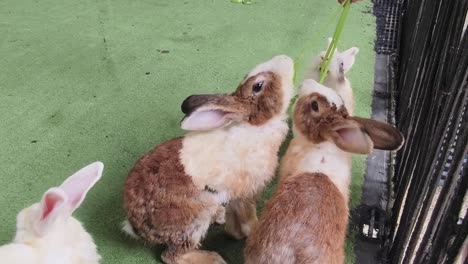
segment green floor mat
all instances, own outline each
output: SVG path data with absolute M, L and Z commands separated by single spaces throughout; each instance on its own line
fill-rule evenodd
M 312 43 L 305 55 L 310 56 L 325 48 L 327 37 L 332 35 L 335 21 L 324 35 L 316 34 L 337 10 L 337 0 L 303 0 L 299 1 L 259 0 L 250 5 L 233 3 L 229 0 L 177 1 L 135 0 L 131 1 L 115 0 L 40 0 L 2 0 L 0 6 L 0 188 L 0 244 L 10 241 L 14 235 L 16 214 L 21 209 L 39 200 L 45 190 L 59 183 L 76 170 L 93 161 L 100 160 L 105 164 L 104 177 L 90 193 L 85 202 L 75 215 L 93 236 L 105 263 L 154 263 L 161 253 L 128 239 L 120 233 L 120 222 L 125 218 L 122 206 L 122 185 L 128 171 L 143 153 L 159 143 L 182 134 L 179 123 L 183 115 L 180 110 L 181 101 L 192 93 L 232 92 L 246 73 L 254 66 L 278 54 L 286 54 L 296 58 L 306 43 Z M 353 5 L 339 45 L 340 50 L 353 46 L 361 48 L 350 76 L 356 96 L 356 115 L 370 116 L 371 96 L 373 81 L 375 18 L 370 14 L 371 2 L 367 1 Z M 204 244 L 209 248 L 217 250 L 230 263 L 241 263 L 243 243 L 226 239 L 218 227 L 214 227 Z M 357 206 L 359 201 L 365 157 L 354 158 L 351 207 Z M 347 260 L 353 262 L 352 239 L 349 239 Z

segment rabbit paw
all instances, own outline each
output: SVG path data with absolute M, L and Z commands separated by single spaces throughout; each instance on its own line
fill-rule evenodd
M 221 225 L 225 223 L 226 222 L 225 217 L 225 213 L 226 211 L 224 206 L 220 206 L 217 210 L 215 215 L 213 219 L 214 223 Z
M 225 261 L 218 253 L 209 251 L 201 250 L 196 250 L 187 253 L 183 255 L 177 259 L 177 264 L 227 264 Z

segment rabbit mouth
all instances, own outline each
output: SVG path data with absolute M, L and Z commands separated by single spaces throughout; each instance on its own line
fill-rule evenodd
M 182 113 L 183 112 L 186 116 L 187 117 L 191 115 L 191 114 L 203 106 L 207 106 L 208 105 L 213 104 L 218 101 L 222 98 L 227 96 L 224 94 L 200 94 L 198 95 L 192 95 L 186 98 L 183 102 L 181 106 Z

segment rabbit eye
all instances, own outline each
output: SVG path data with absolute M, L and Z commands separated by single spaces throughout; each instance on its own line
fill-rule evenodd
M 260 92 L 263 88 L 263 86 L 264 82 L 262 80 L 261 82 L 255 83 L 253 86 L 252 90 L 254 94 L 256 94 Z
M 317 101 L 315 101 L 315 100 L 311 102 L 311 109 L 316 112 L 320 111 L 319 110 L 319 107 Z

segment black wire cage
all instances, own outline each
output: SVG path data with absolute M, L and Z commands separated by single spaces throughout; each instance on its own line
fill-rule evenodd
M 468 229 L 467 201 L 468 175 L 467 157 L 468 149 L 468 35 L 466 31 L 468 6 L 468 0 L 379 0 L 374 3 L 381 2 L 388 2 L 389 9 L 381 12 L 395 12 L 395 17 L 387 21 L 393 29 L 381 28 L 379 34 L 384 40 L 378 38 L 376 47 L 378 52 L 394 53 L 395 60 L 392 66 L 393 77 L 391 81 L 395 123 L 405 135 L 407 141 L 402 150 L 393 156 L 394 166 L 391 170 L 389 184 L 388 223 L 385 228 L 385 243 L 387 251 L 383 259 L 388 263 L 467 263 L 468 243 L 467 239 Z M 378 47 L 379 43 L 389 43 L 389 38 L 395 38 L 395 43 L 390 42 L 390 49 L 384 46 Z

